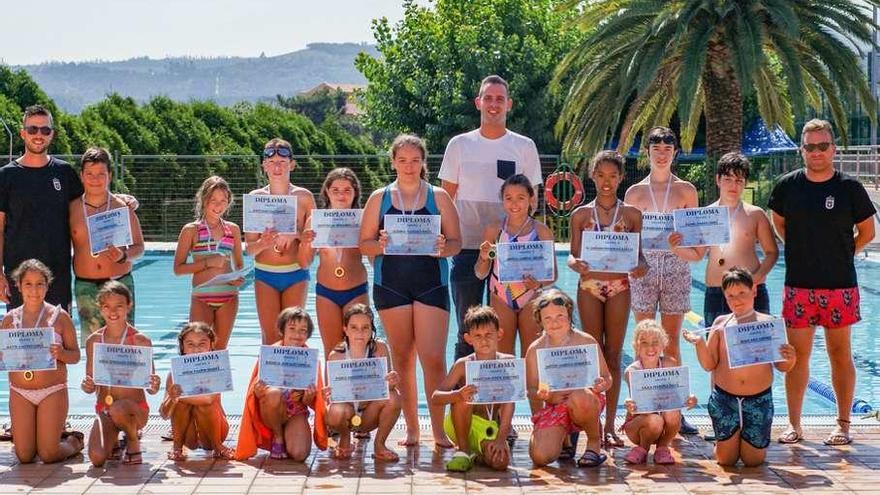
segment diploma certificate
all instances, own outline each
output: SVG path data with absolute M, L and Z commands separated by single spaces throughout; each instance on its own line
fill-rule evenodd
M 525 275 L 531 275 L 536 281 L 554 281 L 555 250 L 553 240 L 546 241 L 537 241 L 506 243 L 497 243 L 496 249 L 500 270 L 498 276 L 500 283 L 517 282 L 525 281 Z
M 580 258 L 588 264 L 590 271 L 602 272 L 627 273 L 638 266 L 639 246 L 639 233 L 615 232 L 582 231 L 581 242 Z
M 259 362 L 259 379 L 270 386 L 290 389 L 303 390 L 316 383 L 318 368 L 318 350 L 311 348 L 264 345 L 260 346 Z
M 668 237 L 674 230 L 674 221 L 672 213 L 644 212 L 642 216 L 642 221 L 641 238 L 643 250 L 652 250 L 656 251 L 669 250 Z
M 129 246 L 133 244 L 129 213 L 129 207 L 120 207 L 104 212 L 88 216 L 86 220 L 89 238 L 91 254 L 96 255 L 112 246 L 121 247 Z
M 216 275 L 216 276 L 205 282 L 196 286 L 198 288 L 226 285 L 236 280 L 245 278 L 253 268 L 251 265 L 238 270 L 231 272 Z
M 95 384 L 99 385 L 128 388 L 146 389 L 150 388 L 150 377 L 153 371 L 152 348 L 143 346 L 122 345 L 95 343 L 93 350 L 93 379 Z
M 598 348 L 596 344 L 583 345 L 537 349 L 537 365 L 540 384 L 546 384 L 550 392 L 582 389 L 592 386 L 599 375 L 600 366 L 598 356 Z
M 688 367 L 661 368 L 645 370 L 630 370 L 630 386 L 631 396 L 636 405 L 636 413 L 660 412 L 671 410 L 678 410 L 684 407 L 690 394 Z
M 477 389 L 476 394 L 469 403 L 476 404 L 509 403 L 526 399 L 526 373 L 525 360 L 520 358 L 511 359 L 479 360 L 470 360 L 466 362 L 466 383 L 475 385 Z
M 297 233 L 297 196 L 288 195 L 244 194 L 243 199 L 243 231 L 250 233 L 261 233 L 267 229 L 271 229 L 279 233 Z
M 0 371 L 24 371 L 55 370 L 57 366 L 56 360 L 51 356 L 50 347 L 54 342 L 54 328 L 45 328 L 29 328 L 0 330 Z
M 437 255 L 437 238 L 441 231 L 441 219 L 439 215 L 384 215 L 384 229 L 389 237 L 384 250 L 384 255 Z
M 331 401 L 335 403 L 346 402 L 356 402 L 378 400 L 384 400 L 389 398 L 389 391 L 386 379 L 388 362 L 386 357 L 373 358 L 327 361 L 327 367 L 328 385 L 331 389 Z
M 787 337 L 784 319 L 774 319 L 727 326 L 723 329 L 729 365 L 732 369 L 751 365 L 771 363 L 784 360 L 779 351 L 780 346 L 787 343 Z
M 171 357 L 171 370 L 173 382 L 181 386 L 183 397 L 219 393 L 233 390 L 233 383 L 228 351 L 222 350 Z
M 311 244 L 313 248 L 335 247 L 344 248 L 358 248 L 360 237 L 360 227 L 363 209 L 316 209 L 312 211 L 311 228 L 315 233 L 315 237 Z
M 729 210 L 723 206 L 710 207 L 679 209 L 673 210 L 674 224 L 675 231 L 681 233 L 683 237 L 680 247 L 715 246 L 730 243 Z

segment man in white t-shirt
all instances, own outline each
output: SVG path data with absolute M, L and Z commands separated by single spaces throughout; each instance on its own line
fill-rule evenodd
M 455 353 L 455 360 L 472 353 L 473 349 L 462 338 L 462 319 L 470 306 L 484 304 L 486 282 L 477 278 L 473 272 L 486 224 L 499 220 L 503 212 L 500 197 L 500 189 L 505 179 L 515 174 L 523 174 L 529 178 L 536 190 L 542 182 L 541 169 L 537 148 L 531 139 L 511 131 L 506 128 L 506 116 L 512 105 L 506 80 L 496 75 L 490 75 L 481 82 L 479 94 L 474 100 L 481 117 L 480 128 L 451 138 L 447 146 L 439 174 L 443 187 L 455 201 L 460 219 L 462 242 L 462 251 L 452 258 L 451 289 L 459 330 Z M 533 204 L 537 207 L 537 196 Z

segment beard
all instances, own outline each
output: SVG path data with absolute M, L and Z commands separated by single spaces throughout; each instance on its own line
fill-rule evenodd
M 25 147 L 28 153 L 35 154 L 42 154 L 46 152 L 48 148 L 50 143 L 47 141 L 42 144 L 38 145 L 31 143 L 25 142 Z

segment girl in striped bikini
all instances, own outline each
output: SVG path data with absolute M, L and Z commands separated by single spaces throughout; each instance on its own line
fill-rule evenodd
M 216 335 L 215 349 L 219 350 L 227 347 L 238 309 L 238 288 L 245 280 L 241 278 L 222 284 L 202 285 L 219 275 L 241 269 L 243 264 L 240 226 L 222 219 L 232 202 L 232 193 L 226 181 L 219 176 L 211 176 L 204 181 L 196 194 L 196 220 L 184 226 L 179 237 L 174 262 L 175 275 L 192 274 L 192 293 L 189 320 L 193 322 L 200 321 L 212 326 Z M 192 261 L 187 260 L 192 253 Z

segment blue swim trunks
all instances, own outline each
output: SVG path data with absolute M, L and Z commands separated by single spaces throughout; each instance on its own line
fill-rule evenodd
M 768 447 L 771 437 L 771 429 L 774 413 L 774 409 L 771 388 L 757 394 L 746 396 L 740 396 L 728 393 L 716 385 L 710 396 L 708 403 L 708 409 L 717 441 L 729 440 L 738 430 L 741 430 L 741 439 L 758 449 L 763 449 Z

